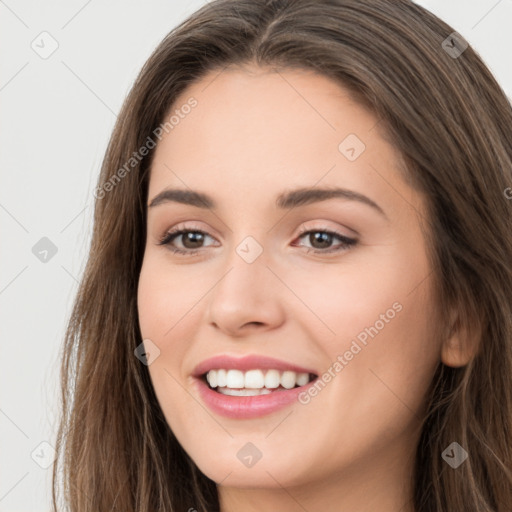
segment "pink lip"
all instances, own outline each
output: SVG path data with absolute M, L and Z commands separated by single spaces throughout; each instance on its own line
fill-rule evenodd
M 213 412 L 226 417 L 238 419 L 249 419 L 263 416 L 281 409 L 297 401 L 299 394 L 307 390 L 309 386 L 313 385 L 314 381 L 302 386 L 287 390 L 274 391 L 266 395 L 240 397 L 224 395 L 211 389 L 201 377 L 211 369 L 237 369 L 243 371 L 254 369 L 275 369 L 281 371 L 294 371 L 298 373 L 316 373 L 312 370 L 272 358 L 253 355 L 240 358 L 234 358 L 226 355 L 222 355 L 205 360 L 196 367 L 193 373 L 199 394 L 203 401 Z
M 197 365 L 193 371 L 193 376 L 198 377 L 213 369 L 235 369 L 243 371 L 247 371 L 253 369 L 275 369 L 281 371 L 294 371 L 298 373 L 317 373 L 313 370 L 305 368 L 280 360 L 258 355 L 251 355 L 237 358 L 226 355 L 219 355 L 206 360 Z
M 211 389 L 206 382 L 200 379 L 194 379 L 200 395 L 205 404 L 215 413 L 231 418 L 240 419 L 249 419 L 263 416 L 269 414 L 285 407 L 298 400 L 298 395 L 306 390 L 310 386 L 316 381 L 312 381 L 306 385 L 287 390 L 275 391 L 267 395 L 251 396 L 244 396 L 240 397 L 224 395 Z

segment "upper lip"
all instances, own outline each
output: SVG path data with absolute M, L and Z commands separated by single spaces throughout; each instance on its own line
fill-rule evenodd
M 236 357 L 222 354 L 210 358 L 203 361 L 196 366 L 193 371 L 193 376 L 199 377 L 213 369 L 235 369 L 245 371 L 256 369 L 274 369 L 282 371 L 293 371 L 299 373 L 311 373 L 316 375 L 314 371 L 285 361 L 260 355 L 249 355 L 241 357 Z

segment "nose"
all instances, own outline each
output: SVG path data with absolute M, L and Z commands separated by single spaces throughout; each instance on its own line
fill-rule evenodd
M 208 320 L 210 324 L 230 337 L 242 337 L 257 331 L 263 332 L 278 327 L 284 322 L 285 316 L 286 288 L 278 278 L 274 269 L 269 269 L 264 253 L 251 263 L 246 262 L 235 252 L 223 268 L 223 275 L 208 295 Z

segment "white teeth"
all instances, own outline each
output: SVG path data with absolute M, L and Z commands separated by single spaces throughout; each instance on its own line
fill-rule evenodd
M 262 370 L 250 370 L 246 372 L 245 371 L 244 386 L 245 388 L 260 389 L 264 387 L 264 376 Z
M 268 370 L 265 375 L 265 387 L 271 389 L 279 387 L 280 383 L 280 375 L 279 371 L 275 370 Z
M 221 388 L 218 388 L 217 391 L 222 394 L 226 395 L 235 396 L 254 396 L 270 394 L 271 392 L 270 390 L 265 388 L 261 389 L 232 389 L 225 387 Z
M 226 378 L 226 386 L 229 388 L 244 388 L 244 373 L 241 371 L 232 369 L 227 371 Z
M 217 372 L 211 371 L 206 375 L 207 380 L 211 387 L 217 387 L 218 383 L 217 382 Z
M 227 373 L 226 370 L 222 369 L 218 369 L 216 373 L 217 373 L 217 386 L 221 387 L 225 387 L 226 385 L 226 377 Z
M 290 389 L 294 387 L 295 387 L 296 379 L 296 373 L 291 371 L 284 371 L 281 377 L 281 385 L 286 389 Z
M 298 374 L 297 375 L 296 382 L 298 386 L 302 386 L 307 384 L 309 381 L 309 374 L 307 373 L 300 373 Z
M 219 369 L 215 370 L 211 370 L 207 373 L 206 378 L 211 387 L 222 393 L 237 396 L 252 396 L 258 394 L 268 394 L 264 392 L 281 387 L 285 389 L 291 389 L 297 386 L 305 386 L 310 380 L 309 373 L 299 373 L 292 371 L 279 372 L 278 370 L 272 369 L 266 371 L 257 369 L 249 370 L 245 372 L 233 369 Z M 242 391 L 245 393 L 238 393 Z

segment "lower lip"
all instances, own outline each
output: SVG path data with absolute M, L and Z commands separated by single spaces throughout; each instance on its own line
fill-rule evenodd
M 298 395 L 306 390 L 314 381 L 311 382 L 304 386 L 293 388 L 288 390 L 274 391 L 269 394 L 253 396 L 230 396 L 214 391 L 201 379 L 196 379 L 200 396 L 205 403 L 213 412 L 226 417 L 240 419 L 247 419 L 259 417 L 269 414 L 284 408 L 294 402 L 298 401 Z

